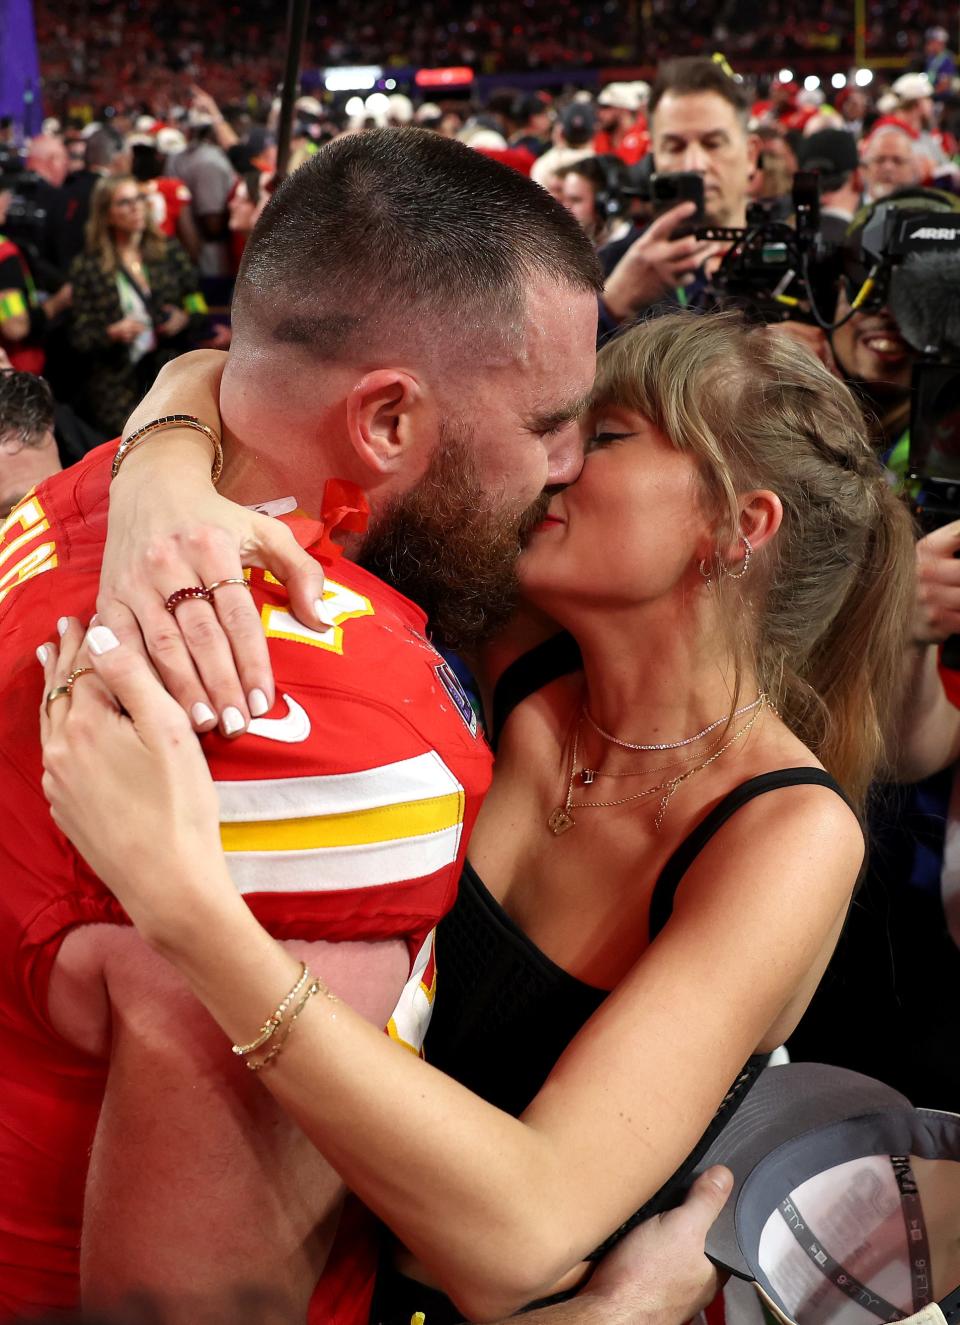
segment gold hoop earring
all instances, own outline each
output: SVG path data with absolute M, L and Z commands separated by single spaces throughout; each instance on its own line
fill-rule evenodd
M 748 570 L 753 550 L 752 545 L 745 534 L 741 534 L 741 538 L 744 544 L 745 550 L 745 554 L 741 565 L 741 569 L 736 573 L 731 572 L 728 568 L 724 567 L 724 572 L 729 579 L 738 580 L 744 577 Z

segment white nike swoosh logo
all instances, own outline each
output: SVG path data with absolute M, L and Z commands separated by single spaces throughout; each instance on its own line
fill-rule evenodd
M 288 707 L 288 715 L 279 719 L 260 718 L 251 720 L 248 726 L 248 733 L 267 739 L 287 743 L 301 743 L 309 737 L 311 730 L 310 718 L 302 706 L 285 692 L 282 696 Z

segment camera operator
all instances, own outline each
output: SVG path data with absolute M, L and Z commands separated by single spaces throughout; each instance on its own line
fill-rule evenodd
M 747 128 L 749 101 L 742 87 L 720 64 L 706 57 L 683 57 L 661 65 L 649 100 L 655 172 L 696 172 L 704 181 L 704 220 L 711 225 L 744 226 L 751 178 L 757 164 L 759 143 Z M 682 204 L 653 222 L 630 248 L 607 279 L 601 309 L 601 339 L 611 335 L 617 327 L 662 300 L 671 307 L 701 304 L 706 296 L 708 267 L 722 250 L 691 235 L 675 235 L 676 229 L 695 214 L 693 204 Z
M 607 276 L 641 233 L 627 215 L 631 194 L 631 185 L 627 169 L 617 156 L 605 155 L 586 158 L 558 171 L 562 182 L 561 201 L 595 245 L 602 270 Z
M 872 424 L 875 444 L 892 474 L 901 480 L 905 476 L 908 458 L 912 369 L 920 355 L 903 333 L 896 310 L 876 296 L 858 311 L 850 313 L 852 303 L 867 277 L 867 266 L 858 255 L 861 236 L 879 204 L 874 204 L 859 211 L 844 240 L 843 271 L 837 284 L 835 309 L 820 309 L 838 325 L 829 335 L 816 326 L 794 322 L 783 322 L 778 329 L 803 344 L 858 393 L 866 407 L 868 421 Z M 898 192 L 883 200 L 902 211 L 960 213 L 960 200 L 942 191 L 917 188 Z M 915 299 L 934 298 L 940 286 L 936 276 L 916 285 Z
M 798 163 L 800 170 L 817 172 L 819 178 L 820 218 L 819 233 L 826 244 L 841 245 L 850 225 L 861 204 L 863 189 L 856 144 L 852 135 L 845 129 L 827 128 L 801 139 L 798 150 Z

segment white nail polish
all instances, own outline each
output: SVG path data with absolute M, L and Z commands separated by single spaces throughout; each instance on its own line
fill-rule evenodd
M 41 666 L 45 666 L 49 655 L 49 651 L 48 646 L 44 644 L 37 648 L 36 653 L 37 658 Z
M 95 655 L 100 656 L 118 647 L 120 642 L 113 632 L 106 626 L 97 626 L 88 630 L 86 639 L 90 649 Z
M 67 617 L 63 616 L 58 619 L 57 624 L 58 635 L 62 638 L 66 632 L 69 626 L 69 621 Z
M 266 695 L 262 690 L 256 688 L 251 690 L 248 696 L 248 704 L 251 714 L 255 718 L 260 717 L 264 715 L 268 712 L 270 707 Z
M 224 733 L 229 736 L 236 734 L 244 729 L 245 723 L 242 713 L 236 707 L 230 706 L 223 710 L 221 720 Z
M 216 715 L 205 703 L 197 702 L 191 707 L 191 715 L 194 725 L 198 727 L 215 721 Z
M 334 627 L 335 623 L 323 599 L 319 597 L 315 602 L 315 608 L 316 614 L 321 623 L 330 628 Z

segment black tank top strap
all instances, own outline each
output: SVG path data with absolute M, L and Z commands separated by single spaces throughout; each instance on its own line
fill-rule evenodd
M 676 892 L 685 874 L 699 854 L 719 830 L 740 808 L 762 794 L 785 787 L 803 785 L 821 785 L 835 792 L 853 809 L 851 802 L 839 784 L 823 770 L 806 767 L 794 767 L 763 774 L 745 782 L 728 793 L 681 843 L 670 857 L 657 879 L 649 910 L 649 939 L 653 940 L 670 918 Z
M 510 715 L 519 704 L 544 687 L 563 676 L 581 670 L 582 660 L 579 647 L 569 632 L 563 631 L 536 646 L 519 657 L 506 668 L 495 685 L 492 702 L 490 745 L 496 751 L 503 728 Z

